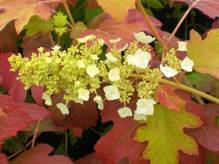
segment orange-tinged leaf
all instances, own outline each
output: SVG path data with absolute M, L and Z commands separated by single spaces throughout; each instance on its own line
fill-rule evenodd
M 209 31 L 207 36 L 203 41 L 200 35 L 197 32 L 193 31 L 190 34 L 190 39 L 188 42 L 188 55 L 194 62 L 194 68 L 197 72 L 206 73 L 207 73 L 213 76 L 218 79 L 219 79 L 219 45 L 219 29 L 216 29 Z
M 55 5 L 54 4 L 54 0 L 0 0 L 0 7 L 2 11 L 0 14 L 0 30 L 1 30 L 10 22 L 14 20 L 15 20 L 15 26 L 18 33 L 22 30 L 23 27 L 29 20 L 33 15 L 36 15 L 42 18 L 43 19 L 48 19 L 53 12 L 53 8 L 57 6 Z M 56 0 L 56 4 L 58 1 L 60 0 Z
M 161 87 L 160 85 L 156 91 L 155 96 L 156 100 L 160 102 L 163 105 L 175 111 L 180 111 L 181 108 L 185 105 L 185 101 L 180 97 L 176 94 L 174 90 L 176 90 L 172 87 L 167 85 L 161 85 Z
M 135 1 L 137 0 L 97 0 L 98 4 L 102 7 L 104 11 L 108 13 L 115 19 L 121 22 L 126 16 L 128 14 L 128 10 L 134 8 L 135 8 Z

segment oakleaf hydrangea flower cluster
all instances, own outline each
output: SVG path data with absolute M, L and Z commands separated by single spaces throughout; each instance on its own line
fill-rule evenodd
M 63 98 L 65 102 L 56 104 L 57 108 L 64 114 L 69 114 L 68 103 L 72 101 L 76 103 L 83 103 L 91 100 L 95 102 L 99 110 L 104 110 L 104 101 L 118 101 L 125 106 L 117 110 L 120 118 L 132 117 L 136 120 L 146 120 L 146 115 L 153 115 L 156 102 L 154 99 L 154 94 L 156 89 L 159 85 L 159 81 L 164 77 L 169 78 L 174 76 L 183 71 L 191 72 L 194 64 L 192 60 L 187 57 L 181 61 L 176 55 L 176 50 L 172 49 L 166 54 L 158 68 L 152 68 L 150 64 L 153 58 L 151 53 L 149 44 L 155 40 L 154 38 L 142 32 L 133 34 L 136 40 L 132 43 L 123 51 L 115 49 L 111 49 L 106 52 L 104 48 L 104 39 L 97 39 L 95 35 L 90 35 L 77 39 L 78 43 L 77 45 L 73 45 L 66 50 L 61 50 L 61 47 L 57 45 L 53 47 L 51 51 L 47 51 L 42 48 L 38 48 L 38 53 L 33 53 L 30 58 L 24 57 L 20 54 L 16 55 L 12 55 L 9 59 L 11 66 L 11 71 L 18 72 L 18 79 L 24 84 L 25 89 L 29 89 L 32 85 L 40 86 L 44 87 L 44 93 L 42 98 L 45 100 L 45 104 L 49 106 L 53 104 L 51 96 L 60 93 L 64 93 Z M 136 105 L 136 109 L 132 109 L 128 106 L 132 98 L 137 96 L 138 98 Z M 186 51 L 186 44 L 179 42 L 179 51 Z M 121 41 L 121 37 L 110 41 L 110 43 L 115 44 Z

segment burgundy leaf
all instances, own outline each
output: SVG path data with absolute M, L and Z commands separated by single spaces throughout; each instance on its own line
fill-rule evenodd
M 51 156 L 47 155 L 53 151 L 53 147 L 50 146 L 45 144 L 40 144 L 35 147 L 23 153 L 11 162 L 10 164 L 46 164 L 73 164 L 73 162 L 68 158 L 62 155 L 57 155 Z
M 197 4 L 193 7 L 198 9 L 208 16 L 213 19 L 219 16 L 219 1 L 217 0 L 199 0 L 199 2 L 197 2 Z M 181 2 L 189 4 L 187 5 L 191 5 L 196 1 L 192 0 L 171 0 L 174 2 Z

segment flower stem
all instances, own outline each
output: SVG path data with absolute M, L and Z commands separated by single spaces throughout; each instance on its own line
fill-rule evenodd
M 75 25 L 75 22 L 70 11 L 70 9 L 68 5 L 66 0 L 63 0 L 62 2 L 65 9 L 70 20 L 71 24 L 71 25 Z
M 174 82 L 166 79 L 162 79 L 161 78 L 160 83 L 167 84 L 174 87 L 175 88 L 180 89 L 186 91 L 195 95 L 197 95 L 208 100 L 217 104 L 219 104 L 219 99 L 210 95 L 207 94 L 203 92 L 196 89 L 190 87 L 183 84 Z

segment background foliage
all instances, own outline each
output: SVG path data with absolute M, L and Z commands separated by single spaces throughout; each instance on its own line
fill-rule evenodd
M 160 57 L 165 49 L 162 43 L 170 43 L 165 46 L 177 48 L 177 40 L 188 40 L 188 51 L 177 55 L 182 56 L 188 55 L 195 62 L 194 71 L 177 77 L 180 82 L 217 98 L 219 94 L 218 70 L 219 62 L 219 32 L 218 28 L 219 4 L 217 0 L 158 0 L 142 0 L 143 10 L 139 6 L 140 1 L 134 0 L 34 0 L 0 0 L 0 116 L 0 164 L 8 164 L 40 164 L 45 162 L 49 163 L 80 164 L 95 164 L 99 163 L 110 164 L 126 164 L 130 163 L 137 164 L 145 163 L 160 164 L 219 164 L 219 105 L 211 102 L 207 99 L 199 97 L 163 84 L 157 89 L 155 97 L 161 103 L 155 106 L 155 114 L 148 117 L 147 123 L 140 124 L 131 118 L 120 118 L 115 110 L 122 106 L 117 102 L 106 102 L 104 111 L 98 111 L 96 105 L 92 102 L 87 102 L 83 105 L 71 103 L 69 116 L 64 115 L 54 106 L 46 107 L 42 98 L 43 88 L 38 86 L 33 86 L 28 91 L 24 90 L 24 86 L 17 78 L 17 73 L 10 72 L 10 65 L 7 59 L 14 53 L 20 53 L 25 57 L 29 57 L 40 47 L 44 47 L 47 51 L 57 44 L 66 49 L 77 42 L 76 38 L 85 36 L 89 34 L 93 34 L 104 39 L 106 46 L 111 49 L 110 39 L 120 38 L 122 39 L 116 48 L 120 49 L 134 40 L 133 33 L 142 31 L 155 37 L 157 41 L 151 45 Z M 172 33 L 180 20 L 187 11 L 189 11 L 176 33 Z M 62 101 L 62 94 L 52 96 L 54 104 Z M 130 107 L 135 108 L 135 103 L 131 102 Z

